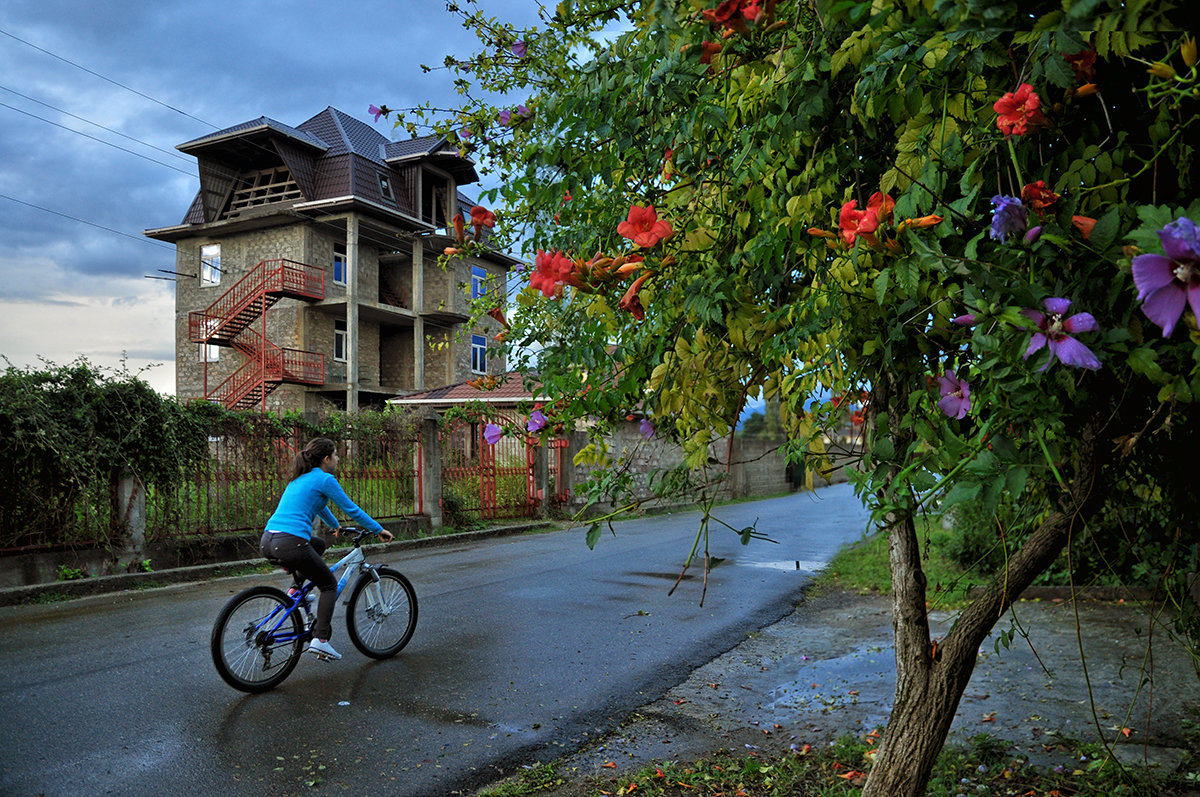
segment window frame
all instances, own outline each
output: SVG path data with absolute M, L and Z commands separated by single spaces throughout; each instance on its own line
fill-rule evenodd
M 204 342 L 197 343 L 197 362 L 202 363 L 214 363 L 220 361 L 220 348 L 218 345 Z
M 481 266 L 475 265 L 471 265 L 471 296 L 472 300 L 478 299 L 486 295 L 488 274 L 487 270 Z
M 347 321 L 341 319 L 334 319 L 333 353 L 332 357 L 335 362 L 348 363 L 349 338 Z M 341 352 L 339 357 L 339 347 Z
M 221 266 L 221 243 L 208 243 L 200 246 L 199 283 L 201 287 L 219 286 L 221 280 L 222 271 Z M 205 257 L 206 250 L 215 250 L 215 258 L 211 256 Z
M 335 242 L 333 245 L 333 272 L 332 283 L 343 286 L 348 285 L 348 272 L 349 264 L 346 244 L 341 242 Z M 339 264 L 341 272 L 341 277 L 339 280 Z
M 487 374 L 487 336 L 476 334 L 472 334 L 471 339 L 471 372 L 477 374 Z
M 391 176 L 385 172 L 377 171 L 378 184 L 382 198 L 394 203 L 396 201 L 392 185 Z

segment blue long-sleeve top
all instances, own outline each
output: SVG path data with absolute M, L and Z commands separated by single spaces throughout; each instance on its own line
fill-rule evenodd
M 354 503 L 347 495 L 333 475 L 319 468 L 314 468 L 307 473 L 291 481 L 286 487 L 275 511 L 266 524 L 266 530 L 291 534 L 306 539 L 311 539 L 313 519 L 318 517 L 333 530 L 341 525 L 328 507 L 330 501 L 337 505 L 347 516 L 367 529 L 376 533 L 382 532 L 382 526 Z

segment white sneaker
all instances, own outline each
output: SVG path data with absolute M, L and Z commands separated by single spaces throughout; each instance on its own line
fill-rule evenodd
M 317 639 L 313 639 L 310 643 L 307 649 L 310 652 L 316 654 L 320 657 L 339 661 L 342 657 L 332 646 L 329 642 Z

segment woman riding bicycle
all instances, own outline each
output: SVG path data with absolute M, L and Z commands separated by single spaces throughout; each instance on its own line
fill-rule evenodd
M 309 651 L 336 659 L 342 658 L 329 642 L 332 632 L 331 623 L 337 596 L 337 582 L 321 555 L 328 546 L 324 539 L 313 536 L 314 519 L 318 517 L 335 532 L 340 525 L 327 505 L 331 500 L 348 516 L 368 530 L 378 533 L 383 541 L 391 541 L 394 536 L 354 503 L 346 494 L 335 477 L 339 459 L 335 444 L 327 438 L 313 438 L 296 457 L 291 478 L 274 513 L 268 521 L 260 543 L 262 554 L 270 561 L 297 572 L 313 582 L 321 591 Z

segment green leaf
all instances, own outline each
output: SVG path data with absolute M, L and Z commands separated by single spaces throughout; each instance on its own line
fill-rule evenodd
M 890 267 L 883 269 L 879 274 L 874 281 L 874 290 L 877 303 L 881 308 L 884 304 L 887 297 L 887 291 Z
M 600 536 L 602 529 L 601 522 L 594 522 L 589 526 L 585 540 L 588 547 L 593 550 Z
M 1011 498 L 1017 499 L 1022 493 L 1029 474 L 1029 468 L 1021 466 L 1011 468 L 1006 476 L 1006 488 L 1009 493 Z
M 1098 219 L 1092 230 L 1089 241 L 1091 245 L 1101 252 L 1106 251 L 1115 242 L 1119 229 L 1120 221 L 1118 209 L 1114 206 Z
M 976 482 L 957 482 L 943 500 L 941 508 L 946 509 L 956 504 L 972 500 L 978 495 L 981 487 L 980 483 Z

